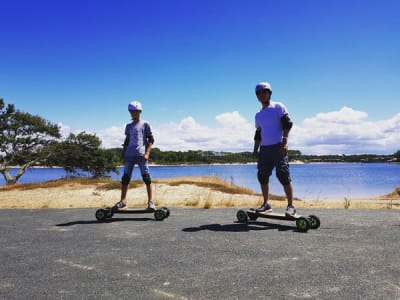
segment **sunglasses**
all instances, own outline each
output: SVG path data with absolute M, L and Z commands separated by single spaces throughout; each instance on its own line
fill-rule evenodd
M 267 89 L 263 89 L 265 90 L 260 90 L 256 92 L 256 95 L 258 95 L 270 93 L 271 92 Z

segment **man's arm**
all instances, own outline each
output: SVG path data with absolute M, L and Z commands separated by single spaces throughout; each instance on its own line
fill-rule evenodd
M 254 136 L 254 143 L 253 154 L 257 155 L 258 153 L 261 141 L 261 129 L 259 128 L 257 128 Z
M 281 119 L 281 123 L 283 131 L 282 136 L 281 148 L 280 151 L 282 155 L 287 155 L 288 151 L 288 144 L 287 146 L 288 141 L 289 133 L 293 125 L 293 124 L 288 114 L 285 114 Z

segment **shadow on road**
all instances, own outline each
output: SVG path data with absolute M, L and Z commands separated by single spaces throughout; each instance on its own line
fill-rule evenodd
M 281 231 L 293 231 L 298 232 L 297 228 L 290 226 L 278 224 L 273 224 L 264 222 L 241 223 L 237 222 L 233 224 L 216 224 L 202 225 L 198 227 L 190 227 L 182 229 L 182 231 L 187 232 L 196 232 L 205 230 L 214 231 L 219 232 L 217 231 L 226 232 L 244 232 L 264 230 L 268 230 L 275 229 Z
M 94 224 L 111 223 L 115 222 L 132 221 L 155 221 L 154 219 L 150 218 L 110 218 L 112 219 L 107 219 L 103 221 L 91 220 L 83 221 L 85 220 L 77 221 L 73 221 L 65 223 L 56 224 L 55 226 L 60 227 L 72 226 L 77 225 L 87 225 Z

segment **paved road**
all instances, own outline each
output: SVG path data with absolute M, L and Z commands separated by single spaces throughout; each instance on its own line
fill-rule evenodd
M 109 222 L 99 223 L 94 219 L 94 209 L 64 210 L 0 210 L 0 299 L 386 299 L 400 299 L 400 211 L 391 210 L 313 210 L 322 220 L 321 228 L 304 233 L 297 232 L 293 222 L 277 221 L 242 224 L 235 222 L 236 209 L 172 209 L 170 218 L 160 222 L 153 220 L 152 215 L 138 215 L 114 216 Z

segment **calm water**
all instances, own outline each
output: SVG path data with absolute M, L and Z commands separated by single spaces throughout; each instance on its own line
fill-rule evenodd
M 383 163 L 371 164 L 359 164 L 341 163 L 337 164 L 325 163 L 319 164 L 290 165 L 296 197 L 304 199 L 318 199 L 323 200 L 334 199 L 353 198 L 384 195 L 394 190 L 395 187 L 400 186 L 400 164 L 387 164 Z M 164 178 L 190 176 L 217 176 L 231 183 L 250 188 L 257 192 L 261 192 L 259 186 L 256 175 L 257 169 L 255 165 L 210 165 L 190 166 L 158 166 L 150 167 L 152 178 Z M 64 177 L 67 175 L 63 169 L 53 168 L 38 169 L 29 169 L 20 179 L 20 183 L 47 181 Z M 280 195 L 284 195 L 282 189 L 274 174 L 271 177 L 271 193 Z M 137 167 L 133 174 L 133 179 L 137 179 L 141 178 Z M 110 174 L 113 179 L 120 179 L 122 172 L 121 168 L 121 174 L 118 175 L 114 173 Z M 0 185 L 6 184 L 2 177 L 0 179 Z

